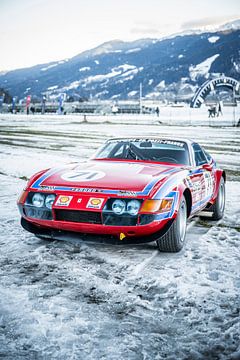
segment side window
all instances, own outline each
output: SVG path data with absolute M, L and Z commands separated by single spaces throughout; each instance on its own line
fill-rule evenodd
M 191 146 L 193 146 L 194 154 L 196 165 L 197 166 L 203 165 L 203 164 L 208 162 L 207 158 L 201 147 L 197 144 L 196 143 Z
M 209 162 L 213 159 L 212 158 L 209 154 L 208 151 L 207 153 L 205 149 L 203 149 L 204 152 L 208 162 Z

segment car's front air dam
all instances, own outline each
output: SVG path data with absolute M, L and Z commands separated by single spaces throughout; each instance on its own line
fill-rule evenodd
M 128 235 L 124 228 L 119 229 L 117 233 L 113 234 L 111 228 L 107 233 L 106 231 L 98 233 L 91 231 L 86 232 L 74 231 L 69 230 L 43 226 L 34 223 L 22 217 L 21 220 L 21 224 L 24 229 L 38 236 L 43 237 L 59 240 L 81 240 L 88 241 L 101 242 L 115 244 L 136 244 L 143 243 L 152 242 L 156 240 L 167 232 L 175 219 L 171 219 L 167 221 L 164 221 L 165 225 L 158 230 L 153 233 L 141 235 Z M 120 241 L 119 235 L 121 232 L 127 235 Z

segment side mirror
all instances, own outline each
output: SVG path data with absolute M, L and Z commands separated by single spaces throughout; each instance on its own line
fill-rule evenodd
M 203 164 L 202 167 L 204 169 L 208 171 L 212 171 L 212 164 L 211 164 L 205 163 L 207 164 Z

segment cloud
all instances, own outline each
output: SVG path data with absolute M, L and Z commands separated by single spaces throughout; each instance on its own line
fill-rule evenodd
M 232 15 L 232 16 L 211 17 L 209 17 L 198 19 L 193 20 L 182 23 L 181 28 L 183 30 L 187 30 L 205 27 L 208 26 L 220 25 L 226 23 L 226 22 L 235 20 L 239 18 L 240 17 L 236 17 L 236 15 Z
M 160 26 L 157 22 L 153 22 L 144 20 L 142 21 L 138 21 L 133 28 L 132 27 L 130 31 L 132 34 L 139 35 L 160 35 L 166 31 L 166 29 L 171 25 L 161 23 Z
M 151 34 L 155 34 L 156 35 L 161 33 L 161 31 L 159 29 L 151 27 L 150 28 L 144 27 L 135 27 L 130 30 L 132 34 L 143 35 Z

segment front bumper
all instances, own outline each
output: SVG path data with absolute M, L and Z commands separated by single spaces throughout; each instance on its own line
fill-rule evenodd
M 52 227 L 47 227 L 45 223 L 45 225 L 37 223 L 37 224 L 23 217 L 21 219 L 21 224 L 24 229 L 33 234 L 40 237 L 58 240 L 75 240 L 94 241 L 99 243 L 122 244 L 137 244 L 151 242 L 155 241 L 166 233 L 169 229 L 173 223 L 174 219 L 169 220 L 164 222 L 164 226 L 162 223 L 162 227 L 154 232 L 151 231 L 146 233 L 146 228 L 143 232 L 144 229 L 140 229 L 141 231 L 136 234 L 136 227 L 132 227 L 129 229 L 122 228 L 116 229 L 111 229 L 111 227 L 106 227 L 109 229 L 100 229 L 104 226 L 101 225 L 101 228 L 97 229 L 94 227 L 91 232 L 89 228 L 82 227 L 82 231 L 77 227 L 74 232 L 73 228 L 69 229 L 64 223 L 59 229 L 59 223 L 57 227 L 56 224 L 52 223 Z M 124 239 L 120 240 L 119 235 L 123 230 L 126 235 Z M 134 236 L 132 229 L 134 229 Z M 85 233 L 84 228 L 86 231 Z
M 77 201 L 79 197 L 73 198 L 73 205 L 65 207 L 53 204 L 52 210 L 45 207 L 37 208 L 31 204 L 31 201 L 26 201 L 27 197 L 27 192 L 18 205 L 22 218 L 21 222 L 24 229 L 36 235 L 58 239 L 60 237 L 73 236 L 82 237 L 94 238 L 96 234 L 98 242 L 102 236 L 108 238 L 107 242 L 113 242 L 130 243 L 134 243 L 151 242 L 164 235 L 171 225 L 174 220 L 172 217 L 160 218 L 158 214 L 144 213 L 140 213 L 135 216 L 125 213 L 122 215 L 113 214 L 105 205 L 104 208 L 89 209 L 87 205 L 89 201 L 89 197 L 81 196 L 80 203 Z

